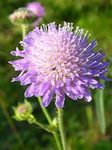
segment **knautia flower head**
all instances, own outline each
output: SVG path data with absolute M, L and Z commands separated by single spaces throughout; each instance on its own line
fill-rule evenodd
M 10 53 L 15 56 L 19 56 L 23 58 L 10 62 L 16 71 L 21 71 L 20 75 L 12 80 L 15 81 L 20 81 L 21 85 L 29 85 L 25 93 L 25 97 L 39 96 L 43 96 L 42 103 L 43 107 L 47 107 L 55 95 L 56 98 L 55 103 L 57 107 L 64 107 L 65 95 L 69 96 L 71 99 L 75 100 L 80 99 L 84 99 L 88 102 L 92 100 L 90 89 L 101 88 L 105 87 L 100 83 L 99 84 L 99 79 L 106 80 L 105 73 L 107 70 L 108 63 L 102 60 L 104 56 L 104 54 L 94 50 L 97 44 L 98 43 L 94 40 L 90 43 L 88 39 L 89 35 L 88 32 L 84 32 L 84 30 L 77 27 L 75 31 L 73 31 L 73 23 L 66 23 L 65 22 L 63 26 L 59 25 L 58 27 L 55 23 L 51 23 L 41 27 L 37 27 L 25 37 L 21 44 L 23 47 L 23 51 L 17 50 Z
M 29 117 L 30 119 L 32 115 L 31 115 L 33 110 L 32 107 L 32 106 L 26 99 L 25 102 L 21 104 L 17 105 L 19 106 L 13 108 L 14 112 L 14 118 L 19 121 L 28 120 L 29 120 Z
M 34 13 L 26 8 L 20 8 L 16 10 L 9 16 L 9 18 L 13 24 L 20 25 L 24 24 L 25 25 L 33 23 L 35 20 L 36 22 L 37 17 Z
M 45 12 L 44 8 L 40 3 L 36 2 L 31 2 L 27 4 L 26 8 L 34 13 L 37 17 L 41 17 L 44 16 Z

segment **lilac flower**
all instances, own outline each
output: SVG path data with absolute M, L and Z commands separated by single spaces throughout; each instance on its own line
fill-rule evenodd
M 38 17 L 42 17 L 44 14 L 45 13 L 44 8 L 40 3 L 35 2 L 31 2 L 27 4 L 27 9 L 31 11 Z
M 51 23 L 47 25 L 44 25 L 40 28 L 36 27 L 33 31 L 28 34 L 21 43 L 23 47 L 23 51 L 17 50 L 10 53 L 15 56 L 19 56 L 23 58 L 10 62 L 16 71 L 21 71 L 20 75 L 12 80 L 15 81 L 20 81 L 21 85 L 29 85 L 25 93 L 25 97 L 39 96 L 43 96 L 42 103 L 43 107 L 47 107 L 53 98 L 53 96 L 57 96 L 55 102 L 56 107 L 64 107 L 65 95 L 69 96 L 71 99 L 75 100 L 84 98 L 88 102 L 92 100 L 90 89 L 103 88 L 103 84 L 99 83 L 99 79 L 107 80 L 104 75 L 107 71 L 108 63 L 103 61 L 104 54 L 94 50 L 97 44 L 95 40 L 89 43 L 88 40 L 89 35 L 87 31 L 84 33 L 83 29 L 76 28 L 75 33 L 73 30 L 73 23 L 64 23 L 64 26 L 59 25 L 58 27 L 55 23 Z

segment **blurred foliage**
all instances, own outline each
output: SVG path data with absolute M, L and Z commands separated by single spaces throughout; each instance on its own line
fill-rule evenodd
M 51 135 L 44 132 L 39 128 L 37 128 L 33 125 L 29 125 L 25 122 L 19 123 L 12 119 L 13 112 L 12 111 L 12 106 L 16 105 L 18 102 L 22 102 L 24 98 L 24 89 L 26 88 L 20 86 L 19 83 L 10 83 L 12 77 L 17 75 L 12 68 L 8 63 L 9 60 L 13 59 L 11 55 L 10 56 L 10 51 L 15 49 L 19 45 L 19 41 L 21 41 L 21 29 L 17 26 L 13 26 L 9 20 L 8 17 L 14 10 L 20 7 L 24 7 L 31 0 L 1 0 L 0 3 L 0 109 L 0 125 L 1 123 L 0 132 L 0 150 L 19 150 L 20 148 L 26 150 L 55 150 L 55 145 Z M 110 63 L 108 76 L 111 77 L 112 75 L 112 41 L 112 0 L 62 0 L 38 0 L 45 8 L 46 14 L 40 24 L 45 23 L 52 22 L 61 23 L 64 21 L 73 22 L 77 26 L 83 27 L 91 33 L 91 35 L 97 39 L 99 44 L 98 48 L 102 47 L 103 50 L 106 54 L 106 58 Z M 94 100 L 88 104 L 82 101 L 74 102 L 68 99 L 66 102 L 64 110 L 65 112 L 64 118 L 65 120 L 67 136 L 68 150 L 112 150 L 112 102 L 111 98 L 112 94 L 112 82 L 110 81 L 106 83 L 106 87 L 104 93 L 106 122 L 107 130 L 105 135 L 101 135 L 99 130 L 97 121 L 96 116 L 94 104 Z M 38 118 L 44 122 L 46 122 L 35 98 L 28 99 L 30 100 L 34 108 L 34 113 Z M 91 126 L 86 114 L 86 109 L 89 105 L 92 109 L 91 122 Z M 48 108 L 52 114 L 54 114 L 54 103 Z M 94 98 L 94 91 L 93 96 Z

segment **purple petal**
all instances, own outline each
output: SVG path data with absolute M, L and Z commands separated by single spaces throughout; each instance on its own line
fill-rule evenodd
M 92 100 L 91 93 L 89 90 L 89 88 L 88 90 L 85 86 L 83 92 L 83 93 L 85 101 L 90 102 Z
M 22 51 L 17 48 L 16 47 L 16 51 L 11 51 L 10 53 L 14 56 L 19 56 L 24 57 L 24 51 Z
M 47 82 L 42 82 L 39 87 L 39 95 L 42 96 L 44 95 L 46 91 L 49 91 L 47 90 L 51 88 L 49 83 Z
M 50 103 L 53 97 L 54 93 L 54 91 L 49 89 L 47 92 L 46 90 L 46 92 L 43 96 L 42 101 L 42 105 L 43 107 L 47 107 Z
M 31 84 L 27 89 L 25 92 L 25 96 L 26 98 L 34 96 L 36 94 L 37 96 L 38 90 L 38 86 L 34 84 Z
M 55 104 L 57 108 L 61 108 L 64 107 L 65 95 L 64 90 L 63 92 L 62 88 L 61 88 L 57 90 L 56 93 L 56 99 Z
M 65 92 L 67 96 L 74 100 L 78 100 L 77 99 L 76 93 L 75 95 L 71 90 L 71 87 L 70 86 L 66 86 L 65 88 Z
M 25 59 L 19 59 L 21 60 L 9 61 L 10 65 L 11 63 L 12 65 L 15 69 L 16 71 L 23 70 L 27 70 L 29 66 L 29 64 L 27 60 Z

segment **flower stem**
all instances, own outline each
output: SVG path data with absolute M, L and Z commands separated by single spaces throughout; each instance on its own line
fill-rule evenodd
M 52 125 L 52 120 L 47 110 L 45 109 L 47 108 L 42 107 L 41 108 L 45 116 L 48 121 L 49 124 Z M 38 97 L 38 101 L 39 101 L 41 107 L 41 98 L 42 97 Z
M 24 38 L 26 34 L 26 25 L 21 25 L 22 29 L 22 37 L 24 40 Z
M 105 134 L 106 130 L 106 125 L 105 114 L 104 99 L 104 90 L 102 89 L 98 90 L 97 91 L 97 92 L 95 96 L 95 100 L 96 112 L 98 121 L 100 128 L 102 134 Z
M 59 140 L 58 136 L 56 132 L 53 132 L 53 135 L 56 142 L 57 146 L 59 150 L 62 150 Z
M 36 121 L 33 123 L 46 131 L 51 133 L 53 131 L 51 131 L 46 127 L 42 124 L 36 120 Z
M 91 106 L 87 106 L 86 109 L 86 113 L 87 121 L 89 129 L 92 129 L 93 125 L 93 114 L 92 107 Z
M 63 150 L 67 150 L 66 145 L 65 136 L 63 122 L 63 113 L 62 109 L 58 108 L 58 119 L 59 127 L 61 138 L 63 149 Z
M 41 105 L 41 101 L 42 101 L 41 97 L 38 97 L 38 100 L 42 110 L 50 126 L 52 126 L 52 120 L 46 108 L 42 107 Z M 56 131 L 52 131 L 53 136 L 56 142 L 58 150 L 62 150 L 58 136 L 57 132 Z
M 36 121 L 34 123 L 46 131 L 52 133 L 56 142 L 57 146 L 59 150 L 62 150 L 60 145 L 58 137 L 56 132 L 54 132 L 50 130 L 42 124 L 40 122 Z

